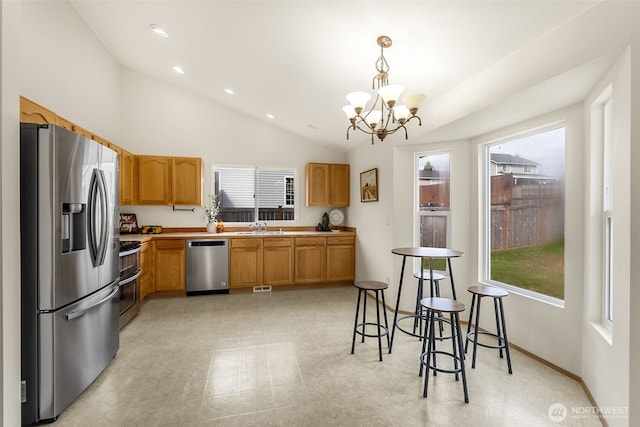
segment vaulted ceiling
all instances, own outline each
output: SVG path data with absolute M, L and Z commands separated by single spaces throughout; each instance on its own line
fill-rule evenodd
M 116 60 L 123 66 L 197 94 L 261 120 L 267 121 L 309 140 L 347 150 L 357 144 L 370 142 L 370 137 L 353 133 L 346 141 L 347 120 L 341 109 L 347 102 L 344 95 L 355 90 L 370 91 L 375 69 L 374 64 L 380 53 L 375 39 L 382 34 L 392 37 L 393 45 L 384 52 L 390 66 L 390 81 L 404 85 L 407 92 L 422 92 L 427 96 L 421 111 L 423 127 L 409 126 L 409 143 L 427 142 L 432 139 L 469 137 L 487 130 L 487 113 L 506 121 L 517 119 L 517 106 L 535 104 L 540 112 L 578 101 L 611 63 L 605 47 L 596 55 L 581 55 L 585 63 L 575 64 L 556 60 L 562 52 L 550 52 L 549 59 L 557 64 L 545 63 L 544 47 L 600 3 L 593 1 L 216 1 L 211 0 L 115 1 L 78 0 L 71 3 L 103 41 Z M 149 28 L 154 23 L 170 35 L 161 38 Z M 175 64 L 183 68 L 185 74 L 176 74 L 172 68 Z M 467 121 L 467 126 L 455 126 L 462 118 Z M 235 95 L 226 94 L 224 88 L 233 88 Z M 397 134 L 392 138 L 404 141 L 404 136 Z M 572 49 L 567 49 L 566 56 L 573 55 Z

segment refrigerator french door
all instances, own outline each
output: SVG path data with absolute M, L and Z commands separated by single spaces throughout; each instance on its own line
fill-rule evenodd
M 21 322 L 22 425 L 55 420 L 95 379 L 115 356 L 119 347 L 118 328 L 119 275 L 118 240 L 119 163 L 117 153 L 85 137 L 54 125 L 41 125 L 21 123 Z

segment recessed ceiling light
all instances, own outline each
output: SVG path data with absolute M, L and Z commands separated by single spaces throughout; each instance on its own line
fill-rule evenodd
M 150 26 L 153 32 L 160 36 L 161 37 L 166 38 L 168 37 L 168 33 L 156 24 L 151 24 Z
M 226 93 L 230 95 L 233 95 L 234 93 L 233 89 L 229 88 L 225 88 L 224 91 Z
M 268 114 L 267 112 L 266 117 L 270 119 L 274 119 L 274 115 L 273 115 L 269 113 Z
M 173 69 L 176 73 L 180 74 L 184 74 L 184 70 L 179 66 L 177 65 L 173 67 Z

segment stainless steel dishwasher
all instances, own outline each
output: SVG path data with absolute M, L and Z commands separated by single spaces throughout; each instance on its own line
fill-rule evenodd
M 229 249 L 228 239 L 195 239 L 186 241 L 186 290 L 188 296 L 215 293 L 228 293 Z

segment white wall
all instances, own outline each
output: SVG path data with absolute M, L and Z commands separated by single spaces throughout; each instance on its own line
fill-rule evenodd
M 135 154 L 203 157 L 205 166 L 204 183 L 204 196 L 210 193 L 211 169 L 212 164 L 241 165 L 252 165 L 265 167 L 292 168 L 297 169 L 297 216 L 296 225 L 316 225 L 328 208 L 305 208 L 304 203 L 305 163 L 310 162 L 345 163 L 345 153 L 302 139 L 270 123 L 251 118 L 199 96 L 149 78 L 130 70 L 122 69 L 122 138 L 115 142 Z M 193 212 L 173 211 L 171 206 L 156 207 L 128 206 L 121 208 L 123 212 L 136 213 L 139 224 L 178 227 L 201 227 L 205 225 L 202 209 L 198 208 Z M 348 226 L 348 218 L 344 221 Z
M 71 5 L 62 1 L 22 1 L 21 5 L 20 58 L 20 94 L 90 131 L 109 140 L 116 141 L 120 138 L 120 68 L 103 44 Z
M 602 243 L 602 148 L 599 135 L 594 135 L 587 147 L 586 163 L 595 173 L 585 175 L 585 194 L 587 201 L 584 215 L 586 243 L 589 250 L 585 257 L 585 290 L 582 355 L 582 378 L 589 385 L 594 397 L 599 404 L 606 407 L 629 407 L 629 341 L 631 332 L 630 303 L 630 160 L 631 90 L 630 67 L 630 50 L 626 50 L 614 67 L 594 90 L 585 102 L 584 111 L 586 132 L 593 128 L 590 118 L 592 104 L 604 89 L 612 85 L 613 115 L 612 131 L 613 141 L 613 183 L 612 187 L 614 203 L 613 216 L 614 225 L 613 270 L 613 324 L 610 330 L 602 326 L 602 287 L 604 275 L 602 265 L 603 256 Z M 627 419 L 611 418 L 609 425 L 625 425 Z M 595 129 L 595 133 L 600 133 L 602 129 Z
M 20 406 L 20 317 L 20 262 L 19 253 L 16 249 L 20 246 L 19 233 L 19 188 L 19 129 L 19 69 L 16 65 L 20 56 L 18 41 L 20 34 L 20 2 L 4 2 L 0 4 L 1 31 L 0 37 L 1 71 L 2 88 L 1 92 L 2 113 L 0 121 L 1 140 L 0 153 L 1 168 L 0 177 L 1 193 L 0 228 L 1 250 L 0 279 L 0 379 L 2 383 L 0 390 L 1 407 L 0 425 L 9 426 L 19 426 L 21 417 Z
M 630 272 L 631 281 L 629 302 L 632 309 L 630 313 L 630 348 L 629 355 L 630 365 L 629 380 L 630 384 L 629 409 L 629 425 L 640 425 L 640 366 L 637 362 L 640 358 L 640 310 L 635 309 L 640 306 L 640 288 L 638 284 L 640 276 L 640 227 L 640 168 L 632 167 L 630 174 L 630 196 L 631 200 L 630 207 L 630 257 L 631 261 Z M 630 50 L 631 62 L 631 82 L 630 86 L 631 100 L 630 111 L 635 120 L 632 120 L 630 127 L 630 140 L 632 141 L 630 149 L 630 164 L 635 165 L 640 165 L 640 120 L 637 120 L 640 109 L 640 62 L 640 26 L 636 25 L 631 36 L 631 46 Z M 640 23 L 640 5 L 635 11 L 629 14 L 631 18 Z

